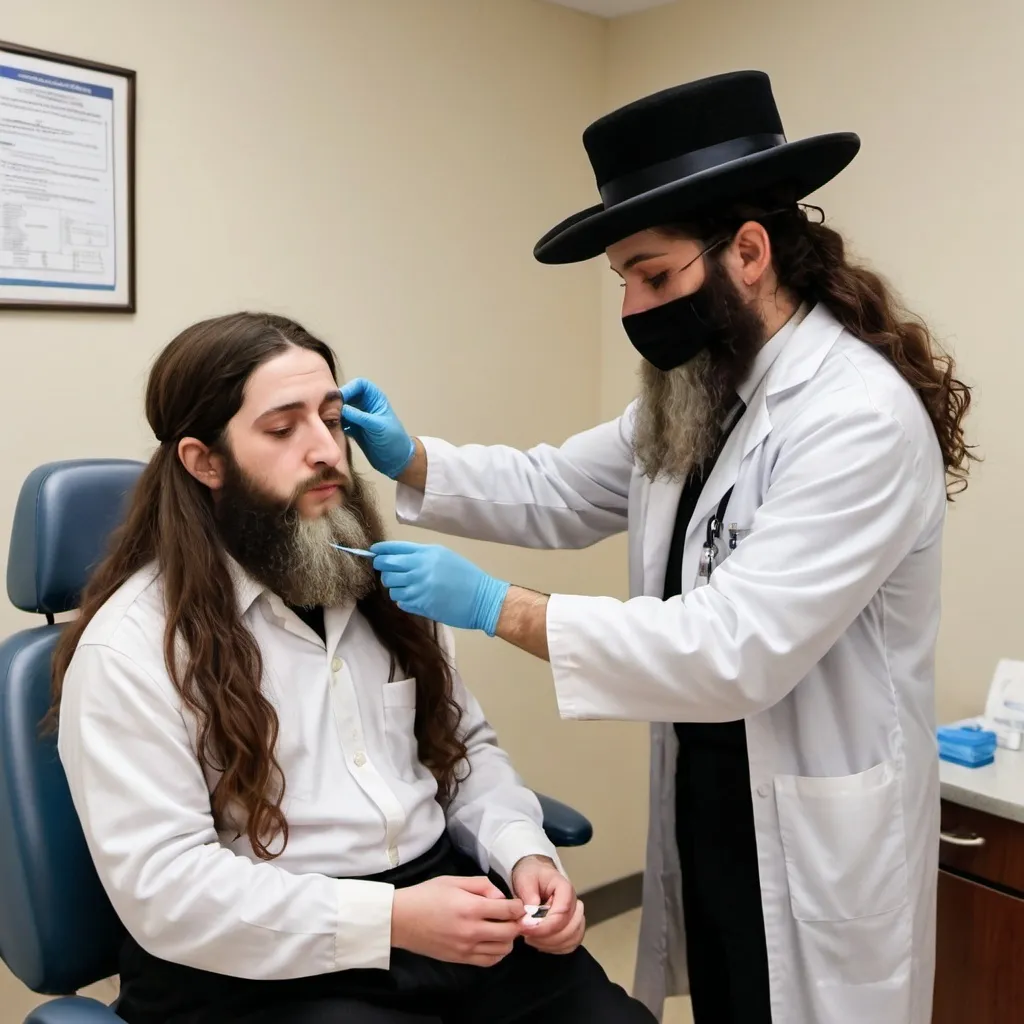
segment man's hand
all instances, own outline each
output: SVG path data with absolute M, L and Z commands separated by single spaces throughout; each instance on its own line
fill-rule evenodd
M 493 966 L 512 951 L 514 941 L 522 933 L 521 921 L 524 915 L 523 903 L 517 899 L 505 899 L 501 891 L 484 877 L 470 878 L 443 876 L 395 892 L 392 913 L 392 946 L 438 960 L 487 967 Z
M 358 444 L 375 470 L 393 479 L 397 479 L 409 465 L 418 450 L 390 405 L 386 396 L 375 384 L 363 378 L 356 378 L 343 386 L 340 393 L 343 401 L 342 416 L 344 432 Z
M 529 856 L 520 860 L 513 870 L 511 880 L 513 892 L 526 905 L 547 905 L 550 909 L 539 925 L 524 927 L 523 934 L 526 943 L 542 952 L 552 954 L 568 954 L 578 948 L 582 942 L 586 928 L 583 903 L 578 900 L 572 883 L 563 875 L 549 858 L 540 856 Z
M 426 545 L 401 541 L 385 541 L 374 544 L 370 549 L 375 556 L 372 567 L 381 574 L 382 582 L 393 600 L 405 611 L 457 628 L 482 630 L 493 637 L 509 584 L 492 578 L 466 559 L 441 545 Z

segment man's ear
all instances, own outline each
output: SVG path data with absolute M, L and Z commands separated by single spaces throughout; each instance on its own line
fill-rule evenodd
M 215 453 L 205 444 L 193 437 L 185 437 L 179 441 L 177 451 L 181 463 L 190 474 L 201 483 L 215 491 L 223 487 L 224 477 L 224 462 L 223 457 Z
M 770 239 L 764 227 L 756 221 L 747 221 L 735 235 L 734 250 L 738 258 L 737 270 L 743 284 L 752 287 L 759 283 L 770 266 L 772 257 Z

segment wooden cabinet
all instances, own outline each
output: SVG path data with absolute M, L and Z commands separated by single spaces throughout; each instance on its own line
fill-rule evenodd
M 1024 825 L 944 801 L 942 805 L 942 830 L 947 839 L 940 844 L 936 978 L 932 1024 L 1003 1024 L 1024 1019 Z

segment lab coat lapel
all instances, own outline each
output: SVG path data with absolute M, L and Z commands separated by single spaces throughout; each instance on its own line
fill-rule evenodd
M 824 305 L 819 303 L 808 313 L 768 368 L 749 401 L 746 411 L 730 437 L 701 494 L 687 532 L 687 550 L 698 524 L 705 523 L 729 488 L 736 484 L 744 459 L 765 441 L 772 428 L 768 405 L 773 396 L 804 383 L 812 378 L 842 331 L 841 325 Z
M 714 465 L 695 507 L 694 514 L 687 529 L 685 552 L 690 545 L 691 536 L 699 524 L 703 524 L 716 508 L 727 491 L 735 485 L 743 462 L 747 455 L 761 444 L 770 432 L 771 424 L 765 397 L 765 383 L 763 380 L 738 423 L 727 440 L 720 456 Z
M 643 591 L 644 595 L 661 597 L 663 593 L 669 553 L 676 515 L 682 491 L 682 482 L 659 477 L 650 484 L 643 523 Z

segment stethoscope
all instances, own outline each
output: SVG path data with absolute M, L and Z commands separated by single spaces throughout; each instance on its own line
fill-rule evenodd
M 707 583 L 716 565 L 719 553 L 718 542 L 721 537 L 725 514 L 734 488 L 730 488 L 722 498 L 715 512 L 707 521 L 705 541 L 699 558 L 697 587 Z M 729 550 L 735 550 L 742 536 L 750 532 L 748 529 L 742 529 L 734 522 L 727 527 Z
M 698 587 L 708 582 L 717 562 L 719 551 L 718 545 L 728 504 L 734 488 L 730 487 L 720 501 L 715 512 L 707 520 L 705 541 L 701 550 L 698 568 Z M 730 549 L 735 549 L 738 539 L 739 532 L 736 524 L 731 524 L 729 531 L 729 543 Z
M 705 541 L 701 550 L 698 569 L 697 587 L 708 583 L 716 565 L 719 553 L 718 542 L 720 538 L 729 501 L 733 493 L 734 487 L 730 487 L 721 498 L 716 510 L 707 520 Z M 738 524 L 732 523 L 728 528 L 730 550 L 735 550 L 741 534 L 747 532 L 739 529 Z M 741 403 L 733 409 L 728 431 L 730 431 L 742 414 L 743 407 Z

